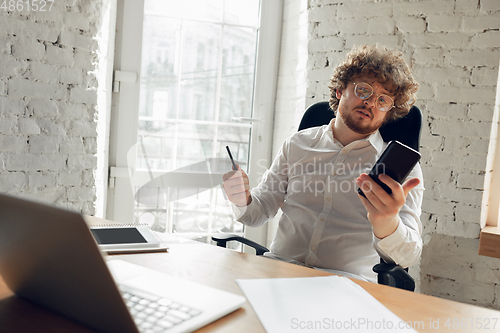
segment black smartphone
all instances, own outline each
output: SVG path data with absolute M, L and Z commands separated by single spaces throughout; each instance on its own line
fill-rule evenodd
M 380 181 L 378 177 L 379 174 L 386 174 L 401 184 L 402 184 L 405 179 L 420 159 L 421 155 L 419 152 L 395 140 L 390 142 L 386 149 L 382 154 L 371 170 L 369 176 L 388 193 L 391 194 L 392 190 L 385 184 Z M 358 193 L 365 197 L 364 193 L 358 187 Z

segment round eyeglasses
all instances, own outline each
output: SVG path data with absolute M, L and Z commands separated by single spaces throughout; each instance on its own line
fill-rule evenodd
M 363 82 L 359 83 L 354 83 L 354 89 L 355 95 L 359 98 L 363 100 L 367 100 L 369 98 L 374 94 L 377 96 L 376 102 L 376 106 L 381 112 L 386 112 L 393 108 L 394 104 L 393 99 L 389 96 L 385 94 L 381 94 L 381 95 L 374 93 L 373 88 L 367 83 Z

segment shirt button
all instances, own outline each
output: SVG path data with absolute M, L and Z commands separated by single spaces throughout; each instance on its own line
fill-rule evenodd
M 326 220 L 324 218 L 320 218 L 320 221 L 323 222 Z
M 331 199 L 332 198 L 328 197 L 327 196 L 326 201 L 331 201 Z
M 311 251 L 315 251 L 316 249 L 315 245 L 314 247 L 313 245 L 311 248 Z

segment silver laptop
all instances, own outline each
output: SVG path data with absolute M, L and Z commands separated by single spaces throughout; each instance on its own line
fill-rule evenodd
M 15 294 L 72 319 L 99 332 L 119 332 L 123 333 L 152 332 L 186 332 L 193 331 L 241 307 L 245 301 L 244 297 L 171 276 L 117 259 L 106 262 L 81 215 L 67 210 L 4 195 L 0 195 L 0 274 Z

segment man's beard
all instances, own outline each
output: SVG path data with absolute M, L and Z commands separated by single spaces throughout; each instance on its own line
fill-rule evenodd
M 381 121 L 378 123 L 373 123 L 369 125 L 362 125 L 360 121 L 353 118 L 358 116 L 356 112 L 343 112 L 339 107 L 339 113 L 342 119 L 346 126 L 354 132 L 359 134 L 366 135 L 373 133 L 379 129 L 383 124 L 385 122 Z M 370 111 L 365 108 L 356 108 L 356 110 L 362 110 L 369 114 L 373 117 Z

